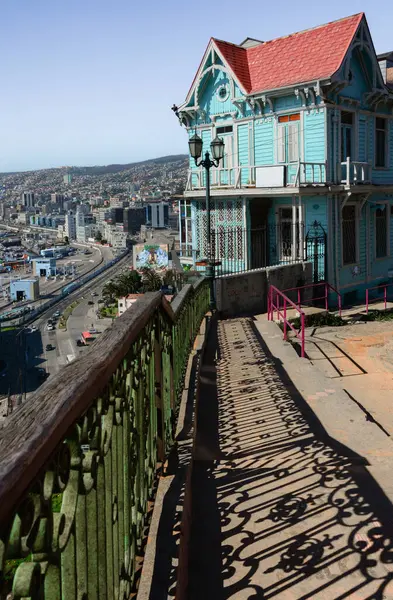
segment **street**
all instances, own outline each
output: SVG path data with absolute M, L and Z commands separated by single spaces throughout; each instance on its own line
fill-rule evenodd
M 44 382 L 47 377 L 56 373 L 70 361 L 89 351 L 89 347 L 78 347 L 76 341 L 82 331 L 91 328 L 92 322 L 97 330 L 101 332 L 112 323 L 112 319 L 98 319 L 96 314 L 102 289 L 106 282 L 123 269 L 127 269 L 132 260 L 131 255 L 127 255 L 115 265 L 57 303 L 45 312 L 25 329 L 1 331 L 2 341 L 0 359 L 0 415 L 6 411 L 4 397 L 12 396 L 16 406 L 21 398 L 26 399 Z M 68 319 L 66 330 L 56 329 L 48 332 L 47 322 L 57 310 L 61 313 L 76 300 L 81 301 Z M 53 350 L 46 350 L 47 344 L 52 344 Z M 91 294 L 98 293 L 97 297 Z M 89 301 L 95 304 L 89 305 Z

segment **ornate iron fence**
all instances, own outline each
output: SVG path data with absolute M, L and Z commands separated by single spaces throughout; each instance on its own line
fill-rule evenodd
M 245 229 L 238 227 L 230 227 L 220 226 L 211 231 L 211 251 L 212 259 L 215 263 L 215 275 L 219 276 L 232 273 L 240 273 L 255 269 L 283 264 L 290 264 L 301 260 L 302 247 L 304 253 L 304 225 L 297 222 L 294 228 L 290 221 L 284 221 L 278 224 L 272 223 L 259 228 Z
M 163 461 L 173 441 L 174 420 L 190 350 L 209 303 L 209 289 L 203 278 L 194 286 L 186 285 L 171 305 L 158 293 L 147 294 L 113 324 L 92 347 L 88 355 L 66 367 L 10 417 L 0 439 L 0 510 L 1 598 L 47 600 L 128 598 L 134 584 L 142 543 L 143 532 L 156 473 L 157 461 Z

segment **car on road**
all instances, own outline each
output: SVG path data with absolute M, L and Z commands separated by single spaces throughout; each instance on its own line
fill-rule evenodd
M 60 311 L 56 311 L 53 316 L 56 318 L 59 318 L 61 315 Z
M 96 297 L 97 295 L 98 297 L 98 293 L 97 292 L 93 292 L 92 295 Z
M 30 327 L 30 331 L 33 332 L 37 331 L 37 327 L 33 325 L 33 326 Z
M 94 305 L 94 301 L 89 300 L 88 303 L 88 305 Z
M 76 342 L 77 346 L 84 346 L 83 342 L 79 339 L 77 339 Z
M 52 344 L 47 344 L 46 347 L 46 351 L 52 351 L 50 350 L 54 349 L 54 345 L 53 347 Z

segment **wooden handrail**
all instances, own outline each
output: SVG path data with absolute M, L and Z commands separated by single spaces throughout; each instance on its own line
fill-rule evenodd
M 9 416 L 0 436 L 0 522 L 4 523 L 39 473 L 49 460 L 70 429 L 89 408 L 105 387 L 132 345 L 157 310 L 161 307 L 172 323 L 176 323 L 187 299 L 195 294 L 205 279 L 201 278 L 195 285 L 186 284 L 170 304 L 160 292 L 147 293 L 137 299 L 132 308 L 116 319 L 111 327 L 107 329 L 93 345 L 88 354 L 68 364 L 24 404 Z
M 0 445 L 0 523 L 7 516 L 53 453 L 69 429 L 86 410 L 106 385 L 133 341 L 139 335 L 154 312 L 162 302 L 161 292 L 143 294 L 135 303 L 131 311 L 125 311 L 101 336 L 94 344 L 87 355 L 68 364 L 24 404 L 7 418 L 6 426 L 1 430 Z

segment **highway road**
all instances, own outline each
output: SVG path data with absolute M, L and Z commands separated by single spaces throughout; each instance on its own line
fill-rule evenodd
M 97 309 L 97 300 L 101 297 L 102 288 L 108 280 L 123 270 L 127 270 L 132 263 L 132 255 L 128 254 L 106 271 L 70 294 L 42 313 L 35 321 L 30 323 L 27 328 L 17 331 L 5 331 L 1 333 L 2 339 L 1 357 L 5 360 L 6 365 L 1 372 L 0 364 L 0 397 L 10 393 L 16 399 L 24 390 L 26 399 L 43 383 L 38 370 L 43 369 L 51 375 L 59 371 L 67 362 L 67 355 L 77 358 L 81 353 L 76 344 L 76 330 L 86 322 L 84 318 L 93 319 L 90 323 L 96 322 L 93 315 Z M 70 328 L 65 331 L 60 330 L 48 331 L 46 326 L 48 320 L 58 309 L 61 313 L 75 300 L 82 300 L 70 322 Z M 111 320 L 103 319 L 98 321 L 100 331 L 111 324 Z M 46 344 L 53 344 L 54 350 L 46 351 Z M 94 299 L 95 306 L 87 304 Z M 91 297 L 95 291 L 99 296 Z M 81 352 L 87 352 L 88 348 L 83 348 Z
M 83 276 L 96 267 L 109 261 L 114 257 L 111 248 L 94 246 L 91 248 L 92 254 L 86 255 L 79 253 L 57 261 L 59 267 L 67 263 L 74 263 L 77 277 Z M 40 278 L 39 282 L 40 286 L 40 299 L 34 302 L 31 301 L 10 305 L 9 300 L 4 300 L 3 295 L 1 293 L 0 304 L 0 311 L 5 312 L 13 307 L 22 306 L 26 304 L 36 307 L 40 306 L 50 298 L 56 295 L 62 287 L 73 281 L 72 279 L 67 279 L 63 281 L 63 277 L 58 277 L 57 280 L 50 278 L 47 282 L 45 278 Z M 9 280 L 28 277 L 32 276 L 32 272 L 28 273 L 23 270 L 22 271 L 14 272 L 10 274 L 4 274 L 0 275 L 0 284 L 4 289 L 8 288 Z

